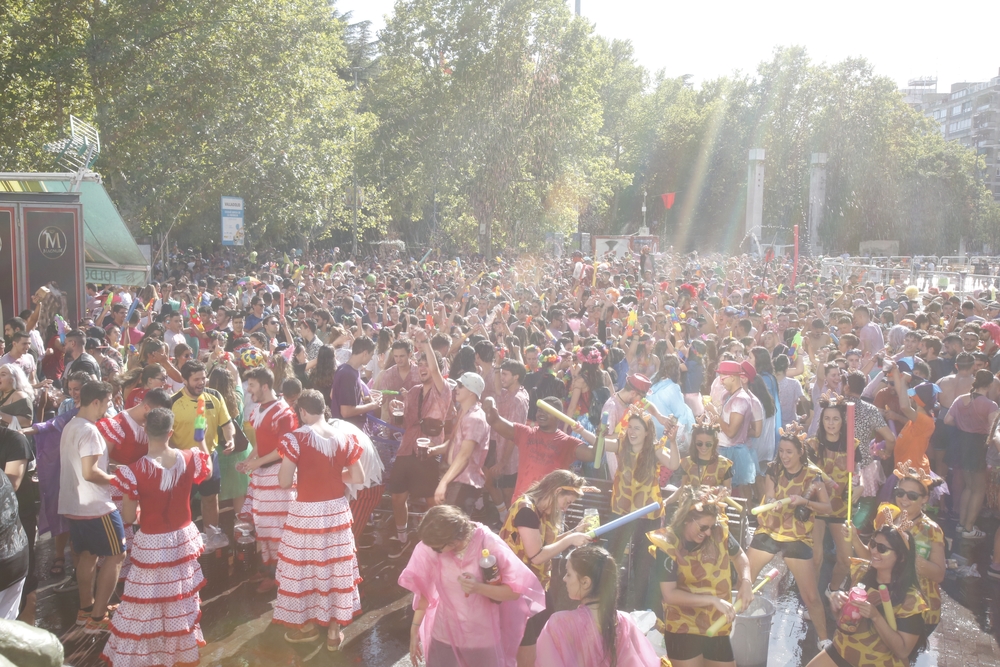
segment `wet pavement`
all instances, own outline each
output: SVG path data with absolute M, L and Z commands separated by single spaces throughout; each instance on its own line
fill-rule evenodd
M 239 569 L 233 572 L 230 548 L 207 554 L 200 560 L 208 583 L 201 593 L 203 604 L 202 628 L 208 645 L 202 650 L 202 665 L 229 667 L 319 667 L 353 665 L 372 667 L 406 667 L 411 614 L 409 594 L 395 583 L 407 560 L 389 561 L 384 547 L 378 545 L 358 551 L 363 582 L 362 587 L 363 615 L 346 630 L 347 640 L 343 652 L 327 652 L 324 643 L 290 645 L 282 639 L 286 628 L 269 623 L 275 593 L 260 595 Z M 959 577 L 950 569 L 943 585 L 942 622 L 916 660 L 917 667 L 994 667 L 1000 664 L 999 631 L 996 619 L 1000 618 L 1000 581 L 986 577 L 996 519 L 982 519 L 979 524 L 990 537 L 977 541 L 955 539 L 949 557 L 961 557 L 976 565 L 982 577 Z M 763 595 L 775 603 L 776 610 L 771 627 L 767 665 L 774 667 L 797 667 L 805 664 L 817 653 L 815 632 L 803 616 L 804 611 L 792 578 L 778 558 L 773 563 L 783 574 L 764 588 Z M 37 625 L 63 637 L 67 665 L 86 667 L 104 664 L 98 659 L 105 638 L 92 638 L 72 630 L 77 602 L 77 591 L 56 592 L 58 581 L 43 577 L 38 594 Z M 52 542 L 46 536 L 38 542 L 39 571 L 47 574 L 52 558 Z M 232 512 L 223 510 L 223 527 L 231 530 Z M 952 524 L 943 520 L 946 536 L 953 537 Z M 562 594 L 560 607 L 570 604 Z M 371 541 L 371 526 L 363 541 Z

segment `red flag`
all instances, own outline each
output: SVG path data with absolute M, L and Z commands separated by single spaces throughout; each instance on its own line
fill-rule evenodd
M 666 193 L 661 195 L 664 205 L 666 209 L 671 209 L 674 203 L 675 199 L 675 193 L 671 192 L 672 193 Z

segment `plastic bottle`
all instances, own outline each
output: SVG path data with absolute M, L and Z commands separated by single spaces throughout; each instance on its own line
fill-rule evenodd
M 858 584 L 851 589 L 849 593 L 848 599 L 843 606 L 838 621 L 838 627 L 843 633 L 851 634 L 857 631 L 861 625 L 862 617 L 856 603 L 862 601 L 867 601 L 867 591 L 862 585 Z
M 483 578 L 483 582 L 489 585 L 499 586 L 503 583 L 496 557 L 491 554 L 488 549 L 483 549 L 482 556 L 479 561 L 479 567 Z M 490 600 L 495 603 L 500 605 L 500 602 L 495 600 Z

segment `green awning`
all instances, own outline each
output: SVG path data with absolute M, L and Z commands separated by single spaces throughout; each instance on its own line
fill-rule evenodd
M 96 174 L 84 175 L 79 190 L 79 199 L 82 206 L 84 219 L 85 281 L 94 283 L 127 286 L 145 286 L 149 277 L 149 265 Z M 57 193 L 69 192 L 73 174 L 60 174 L 56 173 L 36 174 L 22 172 L 18 173 L 0 173 L 0 192 L 23 193 L 42 192 Z
M 107 193 L 102 184 L 84 180 L 80 185 L 80 202 L 83 206 L 84 236 L 84 248 L 86 253 L 88 270 L 92 266 L 104 269 L 127 269 L 122 273 L 129 274 L 147 270 L 146 260 Z M 69 192 L 69 181 L 42 181 L 47 192 Z M 146 285 L 144 274 L 137 282 L 123 283 L 131 285 Z M 105 280 L 93 282 L 110 282 Z

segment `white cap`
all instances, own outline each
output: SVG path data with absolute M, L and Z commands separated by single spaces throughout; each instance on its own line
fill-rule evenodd
M 479 374 L 472 372 L 465 372 L 458 380 L 459 384 L 460 384 L 480 398 L 485 388 L 485 384 L 484 380 Z

